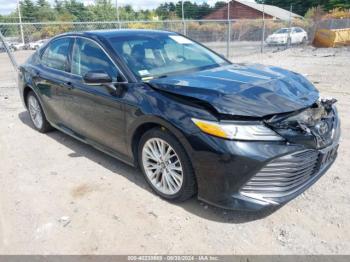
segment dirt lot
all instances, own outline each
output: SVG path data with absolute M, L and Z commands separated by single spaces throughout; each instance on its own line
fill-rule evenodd
M 28 116 L 20 102 L 17 90 L 9 87 L 14 79 L 5 54 L 0 54 L 0 107 L 0 254 L 9 254 L 175 254 L 281 254 L 350 254 L 350 120 L 350 49 L 328 49 L 298 48 L 290 50 L 262 55 L 235 57 L 234 61 L 246 61 L 277 65 L 302 73 L 314 82 L 324 96 L 336 96 L 342 121 L 342 138 L 338 158 L 334 166 L 308 191 L 277 211 L 256 214 L 227 211 L 209 206 L 194 199 L 182 204 L 170 204 L 153 194 L 138 171 L 57 131 L 44 135 L 33 130 Z M 16 56 L 22 61 L 28 52 L 17 52 Z

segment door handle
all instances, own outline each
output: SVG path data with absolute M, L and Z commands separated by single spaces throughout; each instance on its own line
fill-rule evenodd
M 40 77 L 40 71 L 36 71 L 35 69 L 34 73 L 35 77 Z
M 73 82 L 68 81 L 70 82 L 66 82 L 66 87 L 70 90 L 74 88 L 73 84 L 71 83 Z

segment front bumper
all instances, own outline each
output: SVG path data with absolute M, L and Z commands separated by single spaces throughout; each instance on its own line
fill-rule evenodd
M 304 145 L 285 142 L 259 142 L 233 141 L 217 138 L 201 133 L 193 134 L 188 140 L 191 146 L 190 156 L 196 173 L 198 188 L 198 198 L 203 201 L 227 209 L 255 211 L 269 207 L 282 205 L 299 195 L 313 184 L 326 172 L 336 159 L 340 133 L 340 125 L 337 123 L 332 144 L 322 149 L 308 148 Z
M 272 160 L 246 183 L 234 197 L 254 203 L 258 202 L 262 205 L 281 205 L 291 200 L 303 192 L 318 180 L 328 169 L 333 163 L 337 156 L 338 145 L 333 145 L 321 150 L 306 150 L 297 152 Z
M 287 43 L 287 39 L 283 39 L 279 38 L 277 39 L 270 39 L 266 40 L 266 43 L 269 45 L 282 45 Z

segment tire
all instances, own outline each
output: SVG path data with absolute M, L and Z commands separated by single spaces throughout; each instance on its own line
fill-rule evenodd
M 138 148 L 138 159 L 141 170 L 147 182 L 156 194 L 167 200 L 170 200 L 176 202 L 182 202 L 192 197 L 197 191 L 197 187 L 194 172 L 189 158 L 180 142 L 167 130 L 159 128 L 155 128 L 148 131 L 141 137 Z M 158 157 L 161 151 L 158 149 L 162 147 L 162 143 L 163 141 L 163 158 L 156 159 L 154 152 L 158 153 Z M 151 152 L 150 148 L 153 145 L 159 150 Z M 166 157 L 165 152 L 169 152 L 168 155 L 173 157 Z M 156 169 L 155 166 L 159 166 Z
M 304 45 L 308 44 L 307 43 L 307 38 L 305 37 L 303 37 L 301 44 Z
M 42 133 L 45 133 L 52 130 L 53 129 L 52 127 L 47 120 L 39 100 L 33 91 L 30 91 L 27 96 L 26 99 L 27 109 L 28 111 L 33 125 L 36 130 Z

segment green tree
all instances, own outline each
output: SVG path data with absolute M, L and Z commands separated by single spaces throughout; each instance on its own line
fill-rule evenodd
M 206 16 L 207 15 L 212 12 L 212 8 L 206 3 L 205 2 L 200 5 L 198 5 L 199 10 L 198 13 L 198 18 L 200 19 Z
M 63 3 L 61 0 L 55 0 L 54 3 L 54 8 L 56 11 L 56 12 L 60 13 L 64 12 L 64 8 Z
M 184 17 L 187 19 L 196 19 L 198 16 L 198 7 L 196 3 L 193 3 L 189 1 L 184 1 L 183 5 L 184 11 Z M 180 1 L 176 3 L 176 13 L 178 17 L 182 17 L 182 2 Z
M 136 13 L 133 9 L 131 5 L 125 5 L 127 6 L 120 7 L 119 10 L 119 15 L 121 20 L 137 20 L 137 17 Z
M 50 4 L 45 0 L 38 0 L 37 2 L 37 6 L 42 7 L 50 7 Z
M 99 21 L 108 21 L 115 20 L 116 18 L 116 9 L 112 4 L 111 0 L 95 0 L 95 5 L 89 7 L 92 12 L 93 12 L 93 16 L 94 20 Z
M 89 21 L 93 20 L 93 13 L 89 8 L 85 7 L 83 3 L 79 2 L 76 0 L 64 0 L 62 8 L 63 12 L 67 13 L 73 16 L 74 17 L 74 21 Z
M 185 1 L 184 4 L 184 15 L 186 19 L 200 19 L 204 17 L 214 10 L 215 10 L 216 7 L 211 7 L 206 3 L 199 4 L 190 2 L 191 1 Z M 176 14 L 178 17 L 182 17 L 182 2 L 178 1 L 176 4 L 175 8 Z
M 162 19 L 170 19 L 168 18 L 175 15 L 176 8 L 174 3 L 172 2 L 166 2 L 161 4 L 156 8 L 155 13 Z
M 227 2 L 223 1 L 219 1 L 217 2 L 216 2 L 214 6 L 214 10 L 220 9 L 222 7 L 227 5 Z
M 20 8 L 22 17 L 22 21 L 26 22 L 30 21 L 34 21 L 37 17 L 37 9 L 34 3 L 30 0 L 24 0 L 20 2 Z
M 343 9 L 350 9 L 350 0 L 329 0 L 327 4 L 325 4 L 325 9 L 328 10 L 332 10 L 336 8 Z
M 54 10 L 46 0 L 38 0 L 37 2 L 35 15 L 36 19 L 36 21 L 55 21 L 56 19 L 56 14 Z

